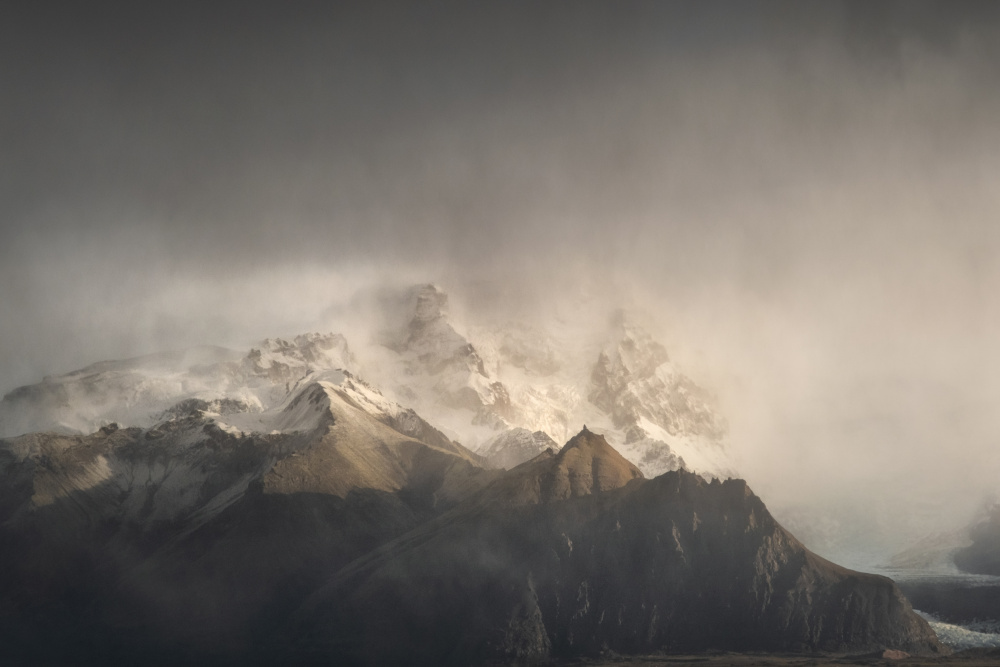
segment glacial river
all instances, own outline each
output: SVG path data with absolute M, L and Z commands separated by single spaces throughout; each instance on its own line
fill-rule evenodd
M 892 578 L 912 603 L 915 610 L 928 621 L 943 643 L 955 649 L 982 647 L 1000 648 L 1000 577 L 962 573 L 956 570 L 923 571 L 882 569 L 873 572 Z

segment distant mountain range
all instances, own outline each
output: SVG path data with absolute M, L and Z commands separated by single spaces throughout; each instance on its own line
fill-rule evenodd
M 902 570 L 932 570 L 937 571 L 956 570 L 970 574 L 1000 576 L 1000 506 L 994 504 L 984 508 L 980 516 L 969 525 L 944 534 L 930 535 L 903 551 L 893 556 L 889 563 L 890 567 Z

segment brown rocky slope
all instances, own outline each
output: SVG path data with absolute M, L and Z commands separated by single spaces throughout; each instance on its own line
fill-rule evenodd
M 710 481 L 680 470 L 647 481 L 599 436 L 584 430 L 556 454 L 546 453 L 512 470 L 455 509 L 345 567 L 298 611 L 290 627 L 299 660 L 334 660 L 347 664 L 462 664 L 497 661 L 540 661 L 602 655 L 721 650 L 873 652 L 889 648 L 922 655 L 947 652 L 889 579 L 843 569 L 811 553 L 777 523 L 743 480 Z
M 108 427 L 85 437 L 38 433 L 0 442 L 0 664 L 209 664 L 250 659 L 259 637 L 268 637 L 307 596 L 341 566 L 436 516 L 488 482 L 497 474 L 477 466 L 475 455 L 441 435 L 413 414 L 400 412 L 406 423 L 364 410 L 362 393 L 350 391 L 350 377 L 341 384 L 307 384 L 272 421 L 290 428 L 265 434 L 238 432 L 199 409 L 172 411 L 172 418 L 149 429 Z M 430 443 L 408 435 L 416 430 Z

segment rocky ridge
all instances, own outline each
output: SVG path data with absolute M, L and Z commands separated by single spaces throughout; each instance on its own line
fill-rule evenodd
M 478 466 L 478 457 L 440 434 L 413 413 L 394 404 L 345 372 L 333 372 L 297 385 L 283 404 L 263 413 L 214 413 L 210 403 L 190 403 L 150 428 L 106 426 L 91 435 L 32 434 L 0 441 L 0 631 L 5 656 L 57 661 L 101 662 L 118 653 L 127 661 L 161 653 L 168 662 L 211 661 L 212 651 L 242 653 L 258 632 L 331 571 L 445 510 L 488 483 L 495 474 Z M 424 434 L 427 442 L 402 431 Z
M 183 410 L 203 402 L 226 412 L 260 413 L 281 405 L 296 384 L 311 373 L 353 368 L 353 357 L 342 335 L 313 333 L 298 336 L 292 340 L 266 339 L 244 354 L 223 348 L 211 347 L 196 348 L 184 352 L 157 354 L 120 361 L 101 362 L 61 376 L 47 377 L 40 383 L 19 388 L 7 394 L 0 403 L 0 437 L 11 437 L 27 433 L 43 431 L 87 435 L 110 423 L 147 428 L 169 416 L 168 410 Z
M 297 612 L 291 627 L 305 658 L 376 664 L 468 664 L 498 661 L 536 662 L 609 655 L 715 650 L 879 653 L 888 648 L 922 655 L 948 652 L 888 578 L 848 571 L 812 554 L 778 525 L 742 480 L 709 481 L 681 470 L 648 481 L 598 435 L 584 431 L 557 453 L 546 452 L 510 471 L 448 513 L 342 569 Z
M 0 638 L 10 659 L 89 662 L 134 661 L 154 655 L 167 662 L 328 661 L 351 664 L 470 664 L 482 662 L 559 660 L 601 655 L 700 650 L 863 651 L 887 648 L 927 654 L 943 650 L 889 580 L 848 571 L 816 557 L 778 526 L 742 481 L 711 482 L 681 470 L 648 480 L 600 435 L 585 429 L 558 451 L 547 450 L 504 473 L 482 469 L 480 459 L 345 371 L 333 371 L 300 381 L 281 405 L 262 413 L 211 411 L 222 404 L 190 403 L 150 429 L 107 426 L 88 436 L 32 434 L 0 442 Z M 432 436 L 425 442 L 392 427 L 400 421 Z

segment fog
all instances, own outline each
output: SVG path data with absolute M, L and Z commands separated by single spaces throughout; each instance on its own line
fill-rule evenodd
M 824 552 L 846 559 L 868 549 L 885 555 L 919 534 L 960 527 L 997 488 L 1000 312 L 995 295 L 1000 284 L 1000 10 L 992 3 L 939 2 L 459 4 L 323 6 L 185 3 L 127 9 L 38 2 L 5 10 L 0 37 L 0 392 L 103 359 L 205 343 L 235 345 L 327 324 L 358 291 L 386 283 L 439 282 L 462 307 L 475 307 L 478 285 L 503 285 L 502 311 L 530 318 L 586 292 L 596 320 L 622 300 L 655 314 L 674 354 L 721 397 L 741 472 L 776 513 Z

